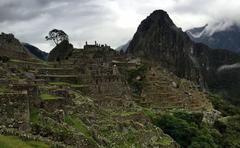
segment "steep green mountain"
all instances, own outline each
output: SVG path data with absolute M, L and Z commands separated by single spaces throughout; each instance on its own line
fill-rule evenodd
M 60 61 L 65 60 L 69 57 L 71 56 L 73 49 L 73 45 L 68 42 L 70 41 L 65 40 L 63 41 L 56 46 L 56 47 L 51 50 L 48 56 L 48 61 Z
M 238 24 L 234 23 L 230 25 L 227 26 L 229 27 L 224 27 L 227 22 L 223 22 L 221 23 L 216 23 L 216 24 L 212 26 L 206 25 L 202 27 L 190 29 L 191 30 L 187 30 L 187 33 L 192 40 L 199 43 L 203 43 L 207 45 L 212 48 L 227 49 L 231 51 L 238 52 L 240 52 L 240 27 Z
M 30 53 L 36 57 L 42 60 L 47 60 L 48 55 L 49 54 L 32 45 L 27 43 L 22 43 L 22 44 L 28 51 Z
M 142 21 L 135 34 L 127 50 L 127 53 L 137 56 L 141 56 L 161 65 L 178 76 L 193 81 L 197 83 L 203 88 L 208 88 L 211 90 L 215 90 L 219 92 L 223 91 L 218 86 L 225 86 L 232 90 L 238 86 L 239 78 L 236 76 L 232 77 L 228 77 L 228 80 L 224 77 L 220 76 L 219 69 L 223 66 L 230 66 L 239 62 L 240 62 L 240 58 L 239 54 L 226 50 L 220 49 L 212 49 L 207 46 L 203 44 L 198 43 L 194 43 L 188 36 L 188 35 L 175 25 L 166 12 L 161 10 L 155 10 L 152 14 Z M 240 102 L 237 96 L 238 91 L 235 92 L 226 90 L 225 95 L 232 96 L 236 102 Z M 226 80 L 235 83 L 234 85 L 225 85 Z M 225 69 L 225 73 L 231 74 L 232 73 L 229 69 Z M 234 69 L 237 67 L 231 67 Z

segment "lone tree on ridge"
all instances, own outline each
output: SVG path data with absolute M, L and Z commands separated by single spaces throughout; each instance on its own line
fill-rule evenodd
M 45 37 L 46 40 L 53 40 L 53 42 L 57 45 L 63 41 L 66 40 L 68 41 L 68 39 L 69 41 L 68 36 L 63 30 L 54 29 L 50 31 L 48 36 Z

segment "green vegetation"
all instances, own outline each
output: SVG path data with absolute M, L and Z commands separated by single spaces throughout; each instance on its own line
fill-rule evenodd
M 48 61 L 53 62 L 59 62 L 59 63 L 64 60 L 68 58 L 71 54 L 73 50 L 73 45 L 68 42 L 70 41 L 65 40 L 60 43 L 53 49 L 51 51 L 49 54 L 48 59 Z
M 65 82 L 49 82 L 50 85 L 62 86 L 66 86 L 71 85 L 69 83 Z
M 7 92 L 7 88 L 4 86 L 0 86 L 0 94 L 5 92 L 6 90 Z
M 171 137 L 167 135 L 162 137 L 161 136 L 161 140 L 160 138 L 157 143 L 161 145 L 170 145 L 173 141 Z
M 67 115 L 65 115 L 65 121 L 68 125 L 72 126 L 77 129 L 86 136 L 90 136 L 91 135 L 86 125 L 78 118 L 73 116 Z
M 86 87 L 86 86 L 78 84 L 71 84 L 71 87 L 74 88 L 82 88 Z
M 50 85 L 63 86 L 69 86 L 73 88 L 82 88 L 86 86 L 78 84 L 73 84 L 65 82 L 49 82 Z
M 30 121 L 34 123 L 36 123 L 40 120 L 39 111 L 37 108 L 32 107 L 30 110 Z
M 240 129 L 239 125 L 240 121 L 240 116 L 238 115 L 225 117 L 217 121 L 216 121 L 214 125 L 209 125 L 203 122 L 202 121 L 203 116 L 199 113 L 176 112 L 172 113 L 168 113 L 156 118 L 156 115 L 152 115 L 152 113 L 148 111 L 147 113 L 154 117 L 153 120 L 154 124 L 161 128 L 165 133 L 169 135 L 178 143 L 183 147 L 194 148 L 222 148 L 227 147 L 232 148 L 236 148 L 240 147 Z M 225 106 L 224 109 L 229 109 L 229 107 Z
M 240 146 L 240 125 L 239 127 L 240 119 L 240 115 L 238 115 L 234 116 L 226 117 L 221 120 L 221 118 L 217 123 L 216 121 L 215 126 L 221 133 L 223 138 L 221 139 L 221 143 L 223 147 L 235 148 L 239 148 Z
M 47 122 L 49 123 L 44 122 L 43 118 L 44 118 L 40 112 L 42 112 L 36 108 L 32 107 L 34 108 L 31 108 L 30 117 L 32 128 L 36 133 L 42 136 L 51 135 L 58 136 L 61 138 L 57 140 L 60 141 L 64 141 L 64 139 L 70 135 L 76 133 L 69 129 L 69 127 L 63 125 L 58 123 L 59 122 L 52 121 L 54 122 Z M 50 119 L 53 119 L 49 117 L 47 117 Z M 44 135 L 41 135 L 42 134 Z
M 214 95 L 210 95 L 209 98 L 214 106 L 214 108 L 218 110 L 222 113 L 224 117 L 215 122 L 214 127 L 221 132 L 222 136 L 221 143 L 222 147 L 239 148 L 240 146 L 240 125 L 239 127 L 240 119 L 240 108 L 230 103 L 225 100 L 220 96 Z
M 84 135 L 88 140 L 90 142 L 94 145 L 96 146 L 97 144 L 92 137 L 92 136 L 86 125 L 78 118 L 74 116 L 66 115 L 65 114 L 65 119 L 64 119 L 66 123 L 76 129 Z
M 6 136 L 0 135 L 0 148 L 47 148 L 51 147 L 42 142 L 38 141 L 24 141 L 17 137 L 11 136 Z
M 212 103 L 215 109 L 221 112 L 223 116 L 229 116 L 236 115 L 240 115 L 240 111 L 239 107 L 235 106 L 229 102 L 224 99 L 223 97 L 216 95 L 210 94 L 212 95 L 209 95 L 208 99 L 209 97 L 209 99 Z
M 41 94 L 40 97 L 42 100 L 55 100 L 60 98 L 54 95 L 48 94 Z
M 29 64 L 38 65 L 47 66 L 47 62 L 41 61 L 42 60 L 30 61 L 26 61 L 15 59 L 11 59 L 10 62 L 22 64 Z
M 144 84 L 145 74 L 147 70 L 147 66 L 145 65 L 140 66 L 139 68 L 131 70 L 129 70 L 127 76 L 127 80 L 133 92 L 134 93 L 138 95 L 140 95 L 142 92 L 142 88 L 143 90 Z
M 218 138 L 220 138 L 220 134 L 216 130 L 212 130 L 212 128 L 210 128 L 205 124 L 201 122 L 202 120 L 202 115 L 198 114 L 189 113 L 183 112 L 175 112 L 177 113 L 170 114 L 166 114 L 162 116 L 158 119 L 155 119 L 155 124 L 161 128 L 162 128 L 164 132 L 172 137 L 178 143 L 183 147 L 186 148 L 186 147 L 193 148 L 203 148 L 201 147 L 208 148 L 213 148 L 217 147 L 218 143 Z
M 49 148 L 51 147 L 42 142 L 36 141 L 26 141 L 27 144 L 35 148 Z

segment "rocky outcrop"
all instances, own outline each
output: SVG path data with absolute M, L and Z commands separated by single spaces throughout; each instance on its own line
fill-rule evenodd
M 60 61 L 68 59 L 71 55 L 73 50 L 73 45 L 68 42 L 70 41 L 65 40 L 63 41 L 54 48 L 52 50 L 49 54 L 48 59 L 48 61 L 52 61 L 50 62 L 56 61 Z
M 0 34 L 0 55 L 2 56 L 6 56 L 10 58 L 25 60 L 30 58 L 30 56 L 29 54 L 23 46 L 19 41 L 19 40 L 16 39 L 13 34 L 7 34 L 4 33 Z
M 140 56 L 146 58 L 154 63 L 160 64 L 162 66 L 175 74 L 179 77 L 188 79 L 197 83 L 201 85 L 202 88 L 207 88 L 220 90 L 216 87 L 224 83 L 224 79 L 218 77 L 220 79 L 216 79 L 218 75 L 219 73 L 218 69 L 224 65 L 231 65 L 240 62 L 240 56 L 233 52 L 227 50 L 219 49 L 212 49 L 205 45 L 200 43 L 196 44 L 188 37 L 188 35 L 175 25 L 166 12 L 161 10 L 155 10 L 152 14 L 142 21 L 135 34 L 126 52 L 135 56 Z M 236 79 L 230 78 L 231 79 L 236 82 Z

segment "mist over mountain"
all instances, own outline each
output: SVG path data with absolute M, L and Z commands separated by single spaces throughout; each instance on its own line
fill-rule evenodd
M 131 41 L 130 39 L 128 42 L 116 48 L 117 51 L 121 51 L 121 50 L 125 52 L 127 49 Z
M 190 38 L 194 41 L 199 43 L 203 43 L 207 45 L 212 48 L 227 49 L 236 52 L 240 52 L 240 26 L 238 23 L 234 23 L 230 21 L 225 22 L 225 21 L 222 22 L 209 25 L 206 25 L 202 27 L 196 28 L 191 29 L 186 31 Z

